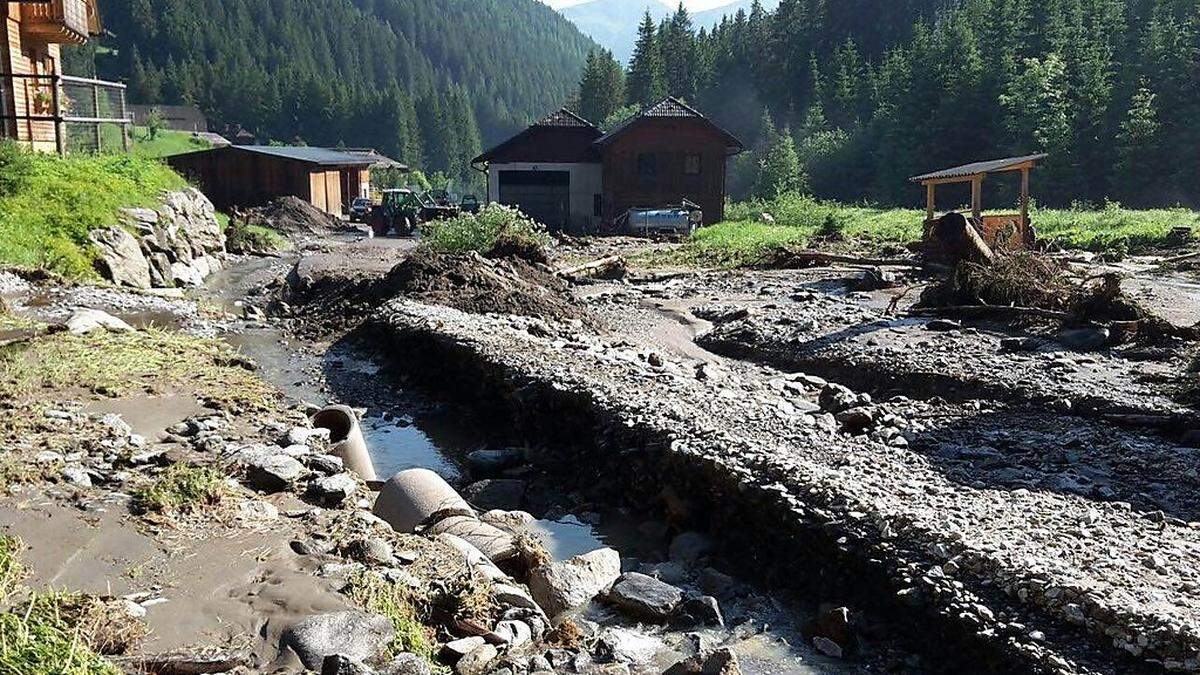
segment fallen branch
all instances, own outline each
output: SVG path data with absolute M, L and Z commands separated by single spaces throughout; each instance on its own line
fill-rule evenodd
M 1200 258 L 1200 251 L 1174 256 L 1160 260 L 1159 265 L 1168 265 L 1193 259 Z
M 593 278 L 616 273 L 623 275 L 626 268 L 625 260 L 620 256 L 610 256 L 593 261 L 567 268 L 559 269 L 554 273 L 558 276 L 568 278 Z
M 1031 316 L 1062 321 L 1067 319 L 1071 316 L 1065 312 L 1032 307 L 991 305 L 964 305 L 956 306 L 917 308 L 909 311 L 906 315 L 911 317 L 930 316 L 947 316 L 973 318 L 995 316 Z
M 839 264 L 859 265 L 871 267 L 880 266 L 921 268 L 924 264 L 919 261 L 909 258 L 873 258 L 806 250 L 790 251 L 780 254 L 780 260 L 792 263 L 801 263 L 809 266 Z

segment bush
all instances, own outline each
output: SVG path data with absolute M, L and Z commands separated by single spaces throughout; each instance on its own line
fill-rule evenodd
M 505 205 L 489 204 L 477 214 L 464 213 L 448 220 L 426 223 L 421 226 L 424 242 L 434 250 L 443 253 L 464 253 L 470 251 L 485 253 L 491 251 L 501 243 L 514 248 L 541 248 L 549 244 L 550 239 L 543 227 L 516 209 Z
M 8 143 L 0 145 L 0 263 L 30 268 L 47 269 L 72 278 L 90 278 L 95 276 L 92 253 L 88 235 L 91 230 L 116 224 L 120 207 L 153 206 L 162 190 L 184 189 L 186 181 L 158 161 L 130 156 L 109 155 L 61 157 L 29 152 Z
M 249 224 L 238 218 L 228 219 L 225 229 L 227 244 L 227 250 L 232 253 L 258 255 L 267 254 L 288 249 L 290 245 L 284 237 L 272 229 L 258 225 Z

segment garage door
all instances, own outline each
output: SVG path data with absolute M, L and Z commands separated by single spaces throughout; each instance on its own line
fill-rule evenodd
M 516 207 L 535 220 L 545 225 L 548 229 L 557 230 L 565 228 L 569 217 L 570 197 L 570 172 L 550 171 L 499 171 L 499 203 Z

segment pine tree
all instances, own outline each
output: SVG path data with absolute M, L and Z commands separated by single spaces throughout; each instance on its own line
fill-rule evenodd
M 639 27 L 638 37 L 630 64 L 627 79 L 627 92 L 626 97 L 629 102 L 644 107 L 654 104 L 666 97 L 667 93 L 665 70 L 658 44 L 656 29 L 651 14 L 647 10 Z
M 589 54 L 580 83 L 579 104 L 579 112 L 584 118 L 597 124 L 605 120 L 615 111 L 624 106 L 625 96 L 624 70 L 608 50 L 601 50 Z
M 661 31 L 659 42 L 663 57 L 667 91 L 670 95 L 686 100 L 695 100 L 697 81 L 696 38 L 691 18 L 685 6 L 681 2 L 676 12 L 666 25 L 665 30 Z
M 1156 97 L 1143 80 L 1134 94 L 1117 135 L 1117 161 L 1115 169 L 1115 184 L 1120 195 L 1129 202 L 1148 202 L 1152 186 L 1157 181 L 1161 149 L 1159 145 L 1160 126 L 1155 101 Z
M 761 154 L 758 164 L 758 173 L 754 191 L 756 196 L 765 200 L 772 200 L 784 194 L 801 192 L 805 186 L 805 180 L 802 174 L 794 142 L 787 127 L 781 132 L 776 131 L 774 124 L 769 118 L 764 121 L 765 128 Z

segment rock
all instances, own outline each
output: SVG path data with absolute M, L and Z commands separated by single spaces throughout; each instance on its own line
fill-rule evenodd
M 558 562 L 552 562 L 534 569 L 530 573 L 528 584 L 533 597 L 542 608 L 552 617 L 566 611 L 582 607 L 607 588 L 621 575 L 621 563 L 619 553 L 610 547 L 593 551 Z
M 999 349 L 1003 353 L 1011 353 L 1030 352 L 1037 351 L 1040 341 L 1034 338 L 1018 337 L 1009 337 L 1000 339 Z
M 508 576 L 502 571 L 476 547 L 459 537 L 452 534 L 444 533 L 436 536 L 436 540 L 453 549 L 461 555 L 471 570 L 494 582 L 503 582 L 508 581 Z
M 455 665 L 455 672 L 461 675 L 484 675 L 488 670 L 488 665 L 498 657 L 498 650 L 493 646 L 486 643 L 477 647 L 460 659 Z
M 597 640 L 596 650 L 597 654 L 601 659 L 630 664 L 645 664 L 651 661 L 664 646 L 663 642 L 659 639 L 633 629 L 616 627 L 606 629 Z
M 857 641 L 851 618 L 850 610 L 845 607 L 825 608 L 804 627 L 805 634 L 813 638 L 814 646 L 827 655 L 839 657 L 850 652 L 856 646 Z M 819 648 L 816 643 L 818 639 L 827 641 L 826 649 Z M 832 654 L 829 645 L 836 646 L 836 654 Z
M 308 488 L 309 497 L 322 504 L 329 506 L 338 506 L 343 504 L 357 492 L 358 482 L 354 475 L 349 473 L 342 473 L 336 475 L 319 478 L 311 482 Z
M 713 545 L 711 540 L 703 534 L 689 531 L 676 536 L 671 542 L 669 549 L 669 556 L 672 561 L 685 565 L 693 565 L 710 554 L 713 550 Z
M 963 327 L 961 322 L 948 319 L 934 319 L 926 324 L 925 327 L 928 330 L 938 332 L 945 332 L 961 330 Z
M 76 466 L 69 466 L 62 468 L 59 472 L 59 477 L 66 483 L 79 487 L 92 487 L 92 481 L 87 471 L 80 467 Z
M 519 608 L 534 611 L 540 618 L 545 616 L 543 609 L 536 602 L 531 595 L 518 586 L 504 583 L 494 583 L 491 592 L 492 598 L 503 608 Z
M 1083 352 L 1102 350 L 1108 344 L 1111 334 L 1109 328 L 1099 327 L 1090 327 L 1078 329 L 1060 331 L 1056 336 L 1057 341 L 1069 350 Z
M 828 383 L 822 389 L 819 396 L 819 403 L 822 409 L 830 413 L 837 413 L 849 409 L 858 405 L 858 396 L 848 388 L 835 383 Z
M 347 547 L 347 553 L 352 559 L 377 565 L 388 566 L 396 564 L 393 549 L 389 543 L 379 539 L 359 539 L 350 543 Z
M 277 520 L 280 516 L 278 508 L 271 504 L 260 500 L 249 500 L 239 503 L 239 517 L 244 520 L 256 522 L 269 522 Z
M 748 592 L 748 588 L 729 575 L 712 568 L 703 568 L 698 575 L 698 585 L 704 592 L 717 597 L 727 599 L 742 597 Z
M 817 636 L 812 639 L 813 646 L 816 650 L 826 656 L 834 658 L 843 658 L 843 650 L 838 644 L 829 639 L 822 636 Z
M 726 647 L 714 650 L 698 653 L 692 657 L 679 662 L 664 671 L 664 675 L 741 675 L 740 666 L 736 654 Z
M 485 449 L 473 451 L 467 455 L 467 463 L 473 475 L 482 476 L 494 476 L 504 469 L 513 466 L 522 462 L 524 457 L 523 453 L 520 449 L 512 448 L 504 449 Z
M 724 620 L 717 600 L 710 596 L 694 596 L 686 599 L 677 606 L 671 619 L 672 626 L 678 628 L 711 627 L 724 627 Z
M 115 284 L 142 289 L 151 289 L 151 281 L 149 265 L 136 238 L 121 227 L 114 226 L 103 229 L 93 230 L 89 236 L 97 251 L 96 266 L 102 276 Z
M 486 644 L 486 640 L 482 637 L 476 636 L 470 636 L 445 643 L 441 651 L 440 658 L 449 665 L 454 665 L 462 658 L 477 648 Z
M 293 649 L 307 669 L 315 670 L 321 668 L 327 656 L 339 654 L 360 662 L 370 661 L 382 653 L 394 636 L 394 631 L 391 621 L 386 617 L 355 610 L 349 610 L 316 615 L 287 628 L 282 634 L 281 645 Z
M 493 632 L 500 636 L 509 648 L 516 648 L 524 645 L 532 641 L 533 637 L 533 632 L 529 624 L 522 621 L 510 620 L 505 620 L 497 623 Z
M 325 657 L 321 669 L 321 675 L 373 675 L 373 671 L 365 665 L 346 656 L 339 654 L 335 654 Z
M 420 526 L 452 515 L 473 516 L 475 512 L 471 508 L 448 483 L 434 472 L 424 469 L 410 469 L 397 474 L 387 481 L 380 493 L 373 510 L 374 514 L 387 521 L 397 532 L 410 533 Z
M 431 675 L 432 670 L 428 662 L 423 658 L 415 654 L 407 653 L 402 653 L 395 656 L 390 662 L 376 669 L 376 675 Z
M 343 472 L 344 468 L 343 461 L 338 457 L 326 454 L 310 454 L 300 458 L 302 463 L 311 470 L 317 473 L 331 476 Z
M 682 592 L 677 588 L 649 576 L 631 571 L 621 576 L 604 597 L 604 599 L 632 617 L 659 622 L 666 621 L 683 599 Z
M 669 561 L 655 564 L 643 564 L 638 571 L 658 579 L 667 583 L 675 585 L 685 583 L 688 579 L 690 575 L 688 569 L 678 562 Z
M 853 435 L 858 435 L 864 433 L 874 425 L 874 414 L 871 409 L 863 407 L 857 407 L 837 413 L 835 418 L 845 433 Z
M 469 503 L 482 510 L 490 510 L 497 509 L 509 511 L 519 509 L 522 504 L 526 487 L 525 481 L 512 479 L 485 479 L 469 485 L 464 491 L 464 496 Z
M 294 458 L 283 455 L 274 455 L 252 460 L 247 463 L 247 481 L 252 487 L 268 493 L 282 491 L 290 489 L 295 481 L 299 479 L 305 470 L 302 464 Z
M 72 314 L 65 325 L 68 332 L 75 335 L 80 335 L 99 330 L 106 330 L 114 332 L 132 332 L 136 330 L 126 322 L 103 311 L 94 309 L 81 309 Z
M 202 286 L 207 275 L 206 271 L 199 265 L 180 262 L 173 262 L 170 269 L 171 275 L 177 287 L 197 287 Z

